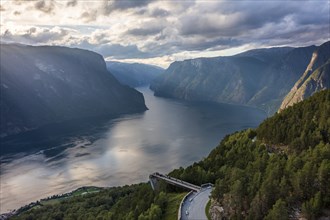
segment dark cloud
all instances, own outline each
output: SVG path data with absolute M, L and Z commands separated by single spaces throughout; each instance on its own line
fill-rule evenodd
M 45 13 L 48 14 L 52 13 L 55 8 L 55 4 L 54 4 L 53 0 L 45 1 L 47 0 L 41 0 L 37 1 L 34 5 L 35 9 L 36 9 Z
M 21 15 L 21 12 L 17 11 L 13 11 L 15 12 L 13 13 L 16 17 L 17 16 Z
M 309 23 L 319 24 L 328 20 L 324 17 L 329 17 L 329 13 L 327 12 L 322 13 L 321 16 L 315 16 L 314 12 L 316 4 L 315 2 L 303 2 L 298 4 L 297 2 L 286 2 L 285 7 L 283 7 L 283 1 L 266 2 L 258 1 L 240 1 L 239 3 L 227 2 L 222 2 L 214 7 L 208 8 L 201 12 L 199 12 L 205 16 L 196 16 L 193 12 L 182 18 L 179 30 L 181 35 L 199 35 L 207 37 L 216 35 L 237 37 L 240 35 L 255 29 L 261 28 L 269 24 L 279 23 L 295 16 L 297 25 L 307 18 L 309 18 Z M 219 20 L 216 15 L 221 15 L 223 20 Z M 317 4 L 323 5 L 318 2 Z
M 148 43 L 143 49 L 144 51 L 148 51 L 150 57 L 153 57 L 169 55 L 180 52 L 185 51 L 204 51 L 221 50 L 242 45 L 246 42 L 235 39 L 229 38 L 219 38 L 215 39 L 205 39 L 201 40 L 191 39 L 182 39 L 174 41 L 165 41 L 161 42 L 157 41 Z
M 177 46 L 178 50 L 196 51 L 213 50 L 220 50 L 227 49 L 231 47 L 235 47 L 243 45 L 246 42 L 236 39 L 234 39 L 230 37 L 220 37 L 218 38 L 200 41 L 192 41 L 186 40 Z
M 189 15 L 191 16 L 186 16 L 182 18 L 179 29 L 180 35 L 188 36 L 189 35 L 201 35 L 205 36 L 216 35 L 220 34 L 217 32 L 221 32 L 224 27 L 224 25 L 217 22 L 216 19 L 213 20 L 208 17 L 198 17 L 194 15 Z
M 105 57 L 110 57 L 116 59 L 127 59 L 146 58 L 150 58 L 155 56 L 155 54 L 153 54 L 146 52 L 141 51 L 136 45 L 127 45 L 127 46 L 119 44 L 113 44 L 109 43 L 105 44 L 97 44 L 99 45 L 92 44 L 86 39 L 84 40 L 70 45 L 70 47 L 76 47 L 94 51 L 100 54 Z
M 185 35 L 191 35 L 214 36 L 218 35 L 225 36 L 236 36 L 248 30 L 260 28 L 268 23 L 276 23 L 283 19 L 292 12 L 289 6 L 285 7 L 282 5 L 269 3 L 257 2 L 249 2 L 247 3 L 242 1 L 240 4 L 230 3 L 223 3 L 218 5 L 217 7 L 209 8 L 205 11 L 200 11 L 205 16 L 198 16 L 193 12 L 182 18 L 180 29 L 180 34 Z
M 97 51 L 106 57 L 111 57 L 118 59 L 148 58 L 174 54 L 186 51 L 210 51 L 221 50 L 245 45 L 249 47 L 260 46 L 301 46 L 315 44 L 329 39 L 330 23 L 329 4 L 327 0 L 307 1 L 252 1 L 248 0 L 230 1 L 196 1 L 190 0 L 184 1 L 155 1 L 150 5 L 151 0 L 114 0 L 110 1 L 102 0 L 87 10 L 82 7 L 76 7 L 81 13 L 79 17 L 80 21 L 92 22 L 93 28 L 74 27 L 77 32 L 73 37 L 65 31 L 47 29 L 30 29 L 24 33 L 14 34 L 9 31 L 2 35 L 7 39 L 13 39 L 19 42 L 51 43 L 63 39 L 70 42 L 64 44 Z M 53 0 L 38 0 L 36 1 L 27 1 L 30 7 L 34 5 L 37 9 L 46 13 L 52 13 L 61 7 L 73 7 L 78 4 L 78 0 L 67 0 L 65 4 L 58 4 Z M 113 22 L 117 15 L 122 23 L 124 16 L 129 16 L 130 23 L 123 22 L 122 27 Z M 16 4 L 22 4 L 23 0 L 14 0 Z M 115 24 L 111 27 L 106 26 L 109 19 L 109 24 Z M 116 45 L 112 42 L 121 42 Z M 97 26 L 93 21 L 98 21 Z M 81 0 L 79 6 L 83 5 Z M 15 9 L 23 12 L 21 9 Z M 16 12 L 10 12 L 11 15 Z
M 104 44 L 109 43 L 109 40 L 106 38 L 108 38 L 108 34 L 104 32 L 98 32 L 100 33 L 96 33 L 92 35 L 92 39 L 90 40 L 92 40 L 94 44 Z
M 104 56 L 105 57 L 113 57 L 117 59 L 125 59 L 130 58 L 128 59 L 141 58 L 147 58 L 152 57 L 154 56 L 146 52 L 142 52 L 142 51 L 138 49 L 136 45 L 131 45 L 125 46 L 118 44 L 105 44 L 95 48 L 93 49 L 98 52 Z
M 124 11 L 129 9 L 133 9 L 140 8 L 146 6 L 152 2 L 154 0 L 130 0 L 132 1 L 124 0 L 105 0 L 103 1 L 102 10 L 104 15 L 108 15 L 113 11 Z
M 32 27 L 27 31 L 31 34 L 32 33 L 36 33 L 37 29 L 36 27 Z
M 157 34 L 162 31 L 163 27 L 161 26 L 154 26 L 156 27 L 152 27 L 136 28 L 132 29 L 126 32 L 126 34 L 138 36 L 144 36 L 153 35 Z
M 76 6 L 78 2 L 76 1 L 78 0 L 71 0 L 67 2 L 66 6 L 68 7 L 72 7 Z
M 171 13 L 169 11 L 159 8 L 157 8 L 153 10 L 150 12 L 150 14 L 153 18 L 154 17 L 165 17 L 170 15 Z
M 17 42 L 27 44 L 43 44 L 52 43 L 55 41 L 63 40 L 65 37 L 69 36 L 69 31 L 65 29 L 60 29 L 62 28 L 53 29 L 32 27 L 20 33 L 16 33 L 14 35 L 11 31 L 7 30 L 1 35 L 1 39 L 5 42 Z
M 285 27 L 280 27 L 274 28 L 270 27 L 271 32 L 266 32 L 263 30 L 256 31 L 253 41 L 256 45 L 278 46 L 280 45 L 301 46 L 305 46 L 315 44 L 315 42 L 321 43 L 329 40 L 330 36 L 329 33 L 329 24 L 325 25 L 317 25 L 297 26 L 290 28 L 286 31 Z M 247 43 L 249 39 L 247 39 L 246 42 Z
M 83 12 L 80 16 L 80 20 L 81 18 L 84 22 L 88 23 L 89 22 L 95 21 L 97 18 L 97 16 L 98 14 L 96 10 L 92 10 L 88 12 L 87 11 Z
M 137 8 L 145 6 L 152 2 L 152 0 L 139 0 L 129 1 L 117 0 L 113 0 L 109 2 L 112 2 L 111 6 L 113 10 L 125 10 L 131 8 Z
M 330 17 L 329 10 L 329 4 L 322 0 L 320 1 L 285 2 L 285 7 L 283 7 L 283 1 L 266 2 L 256 1 L 241 1 L 237 3 L 225 1 L 211 7 L 195 8 L 188 13 L 181 16 L 177 25 L 178 35 L 182 37 L 181 44 L 175 46 L 179 51 L 190 50 L 195 50 L 199 51 L 206 50 L 216 50 L 248 44 L 267 46 L 296 45 L 296 46 L 312 44 L 316 41 L 320 41 L 329 39 L 329 21 Z M 204 16 L 196 16 L 197 12 Z M 318 11 L 318 16 L 315 16 L 315 11 Z
M 161 17 L 166 17 L 170 15 L 171 15 L 170 11 L 165 10 L 165 9 L 158 8 L 152 9 L 144 8 L 140 8 L 135 10 L 135 14 L 156 18 Z

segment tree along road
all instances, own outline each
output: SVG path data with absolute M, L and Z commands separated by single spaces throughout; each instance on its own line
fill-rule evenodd
M 210 187 L 206 187 L 208 188 L 203 188 L 201 191 L 190 194 L 186 199 L 182 205 L 181 210 L 181 219 L 184 220 L 207 220 L 207 217 L 205 213 L 205 209 L 208 201 L 211 194 L 212 188 Z

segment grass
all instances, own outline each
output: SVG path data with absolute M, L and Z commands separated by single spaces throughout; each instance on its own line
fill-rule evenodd
M 181 202 L 183 198 L 187 193 L 179 193 L 181 194 L 175 193 L 168 193 L 168 204 L 164 214 L 163 217 L 164 220 L 177 220 L 178 210 Z
M 87 193 L 92 193 L 99 192 L 100 190 L 100 188 L 99 187 L 95 187 L 91 186 L 89 187 L 83 187 L 76 190 L 72 192 L 73 197 L 74 196 L 78 196 L 83 195 Z
M 39 204 L 32 206 L 29 208 L 21 212 L 23 212 L 23 213 L 29 210 L 36 209 L 40 208 L 41 206 L 50 205 L 54 205 L 59 203 L 62 201 L 75 196 L 82 196 L 88 193 L 94 193 L 98 192 L 102 190 L 103 189 L 99 187 L 90 186 L 86 187 L 83 187 L 78 189 L 71 192 L 72 194 L 67 196 L 54 198 L 49 199 L 40 201 L 40 206 Z
M 205 208 L 205 213 L 208 219 L 209 220 L 211 220 L 211 217 L 209 211 L 211 204 L 211 200 L 209 200 Z
M 44 201 L 39 202 L 43 205 L 53 205 L 58 203 L 66 199 L 67 198 L 56 198 L 48 200 Z

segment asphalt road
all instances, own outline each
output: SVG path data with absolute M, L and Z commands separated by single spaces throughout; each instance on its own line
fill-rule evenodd
M 205 208 L 209 200 L 209 196 L 211 195 L 212 188 L 204 188 L 206 189 L 202 189 L 199 193 L 194 193 L 192 194 L 187 198 L 182 206 L 181 215 L 181 219 L 184 220 L 207 220 L 207 218 L 205 212 Z M 188 215 L 187 213 L 188 210 Z

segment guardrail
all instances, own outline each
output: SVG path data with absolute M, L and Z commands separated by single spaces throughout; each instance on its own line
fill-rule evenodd
M 156 172 L 149 175 L 150 183 L 153 190 L 155 190 L 157 182 L 157 179 L 161 179 L 170 184 L 178 186 L 191 190 L 190 192 L 185 195 L 180 204 L 178 212 L 178 220 L 181 220 L 182 214 L 182 206 L 183 204 L 186 200 L 192 193 L 196 192 L 196 195 L 202 190 L 209 187 L 213 187 L 214 185 L 210 183 L 203 184 L 200 186 L 195 185 L 173 177 L 172 177 Z
M 193 191 L 191 191 L 185 195 L 180 204 L 178 212 L 178 220 L 181 220 L 182 214 L 182 206 L 183 204 L 189 196 L 195 192 L 196 191 L 191 190 Z M 212 187 L 215 185 L 211 183 L 205 183 L 207 184 L 202 184 L 201 186 L 201 190 L 202 190 L 208 187 Z M 195 196 L 199 193 L 198 191 L 197 194 Z
M 214 187 L 214 184 L 210 183 L 204 183 L 206 184 L 202 184 L 201 187 L 202 188 L 208 187 L 209 186 Z
M 185 201 L 187 198 L 187 197 L 191 196 L 189 195 L 192 194 L 194 191 L 193 190 L 191 191 L 185 195 L 183 199 L 182 199 L 179 207 L 178 216 L 178 220 L 181 220 L 182 212 L 182 206 Z
M 149 177 L 151 185 L 153 189 L 155 188 L 154 183 L 152 180 L 153 178 L 160 179 L 161 179 L 170 184 L 182 187 L 187 189 L 197 191 L 197 192 L 202 188 L 199 186 L 197 186 L 188 182 L 183 181 L 179 179 L 162 174 L 155 172 L 157 173 L 150 174 Z

